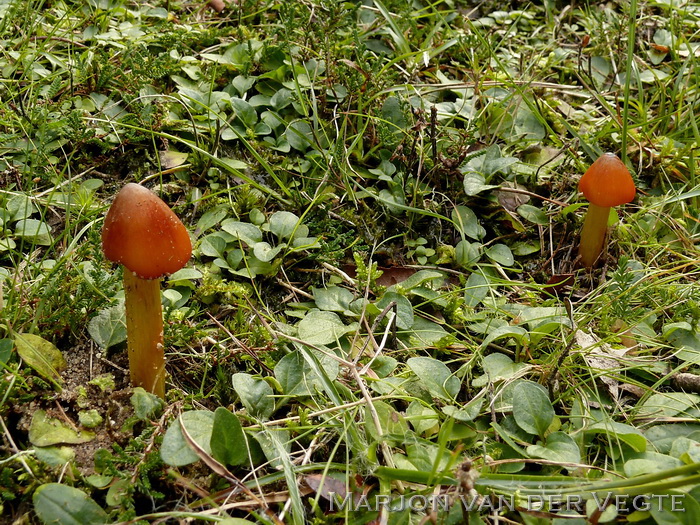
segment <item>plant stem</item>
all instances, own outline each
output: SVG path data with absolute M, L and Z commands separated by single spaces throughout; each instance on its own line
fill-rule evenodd
M 159 279 L 142 279 L 128 269 L 124 267 L 124 285 L 126 306 L 127 328 L 127 341 L 131 382 L 133 386 L 140 386 L 164 399 L 165 385 L 165 362 L 163 342 L 163 328 L 162 311 Z
M 585 219 L 581 235 L 579 250 L 580 260 L 584 266 L 589 268 L 593 266 L 601 253 L 607 230 L 607 225 L 610 212 L 610 207 L 601 207 L 590 203 Z
M 623 93 L 624 98 L 623 103 L 622 122 L 621 145 L 621 159 L 625 164 L 627 160 L 627 149 L 629 122 L 629 105 L 631 86 L 631 78 L 634 65 L 634 50 L 636 41 L 637 13 L 637 0 L 630 0 L 628 30 L 627 53 L 626 60 L 625 81 Z

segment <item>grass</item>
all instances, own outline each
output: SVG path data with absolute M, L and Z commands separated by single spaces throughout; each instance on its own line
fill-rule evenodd
M 697 282 L 700 185 L 696 177 L 698 7 L 676 2 L 633 1 L 628 4 L 521 4 L 438 1 L 430 3 L 242 0 L 218 13 L 201 2 L 0 2 L 0 461 L 0 522 L 123 523 L 186 520 L 232 523 L 562 523 L 696 523 L 699 515 L 700 297 Z M 192 235 L 194 254 L 186 268 L 164 280 L 163 295 L 169 391 L 164 402 L 128 384 L 121 270 L 105 261 L 100 244 L 101 223 L 113 196 L 126 182 L 139 182 L 157 192 L 181 218 Z M 614 152 L 630 167 L 639 191 L 634 203 L 618 208 L 604 257 L 593 270 L 580 269 L 575 258 L 586 202 L 577 192 L 578 178 L 600 153 Z

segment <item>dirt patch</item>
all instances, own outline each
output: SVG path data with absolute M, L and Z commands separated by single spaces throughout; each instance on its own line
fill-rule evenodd
M 31 403 L 15 405 L 16 423 L 12 432 L 18 442 L 28 441 L 32 419 L 38 410 L 44 411 L 47 417 L 76 432 L 88 430 L 96 436 L 85 443 L 67 445 L 75 452 L 74 464 L 84 475 L 93 474 L 95 453 L 102 448 L 111 449 L 113 444 L 126 445 L 133 434 L 124 424 L 135 415 L 130 401 L 132 390 L 129 385 L 126 352 L 119 352 L 107 357 L 91 345 L 79 345 L 64 353 L 67 366 L 61 374 L 64 381 L 62 391 L 58 393 L 51 391 L 38 392 Z

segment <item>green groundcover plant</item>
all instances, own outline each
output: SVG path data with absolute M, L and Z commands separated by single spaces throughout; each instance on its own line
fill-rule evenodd
M 183 522 L 253 523 L 690 524 L 700 523 L 700 183 L 697 177 L 699 6 L 678 0 L 585 3 L 446 0 L 270 1 L 0 0 L 0 522 L 73 525 Z M 194 250 L 187 265 L 161 282 L 167 376 L 165 399 L 129 384 L 122 268 L 103 257 L 100 237 L 106 211 L 121 186 L 136 181 L 157 193 L 185 223 Z M 578 191 L 579 178 L 597 158 L 613 152 L 629 170 L 637 187 L 635 201 L 610 210 L 604 251 L 592 266 L 580 263 L 578 242 L 588 202 Z

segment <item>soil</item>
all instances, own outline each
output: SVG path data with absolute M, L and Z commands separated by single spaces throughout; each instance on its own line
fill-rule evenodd
M 19 404 L 15 405 L 16 424 L 10 426 L 10 431 L 16 443 L 28 441 L 28 433 L 34 412 L 44 410 L 47 416 L 58 420 L 76 430 L 85 430 L 79 423 L 78 412 L 86 410 L 96 410 L 104 421 L 94 428 L 87 429 L 95 434 L 95 438 L 85 443 L 70 445 L 76 455 L 73 464 L 85 475 L 94 473 L 94 460 L 96 451 L 103 448 L 110 449 L 114 443 L 125 445 L 132 436 L 132 432 L 123 430 L 124 423 L 135 414 L 130 401 L 132 390 L 129 385 L 127 356 L 125 351 L 121 351 L 107 358 L 102 351 L 95 349 L 94 345 L 79 345 L 63 353 L 67 366 L 61 373 L 64 383 L 61 392 L 46 390 L 36 393 L 32 402 L 28 404 Z M 114 382 L 114 388 L 103 389 L 96 383 L 108 375 Z

